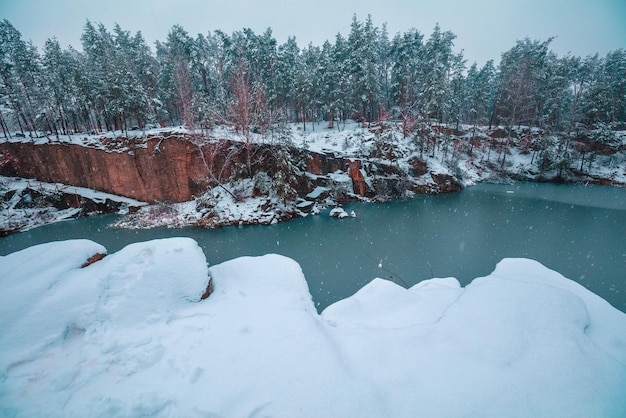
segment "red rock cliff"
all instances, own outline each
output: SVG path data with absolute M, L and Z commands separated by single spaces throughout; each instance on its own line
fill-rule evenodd
M 202 184 L 207 184 L 208 170 L 202 160 L 199 148 L 191 142 L 172 138 L 168 139 L 153 138 L 137 147 L 131 146 L 131 152 L 106 152 L 102 150 L 78 145 L 54 144 L 33 145 L 21 143 L 0 143 L 0 153 L 9 153 L 16 161 L 15 166 L 4 170 L 6 174 L 13 174 L 48 182 L 57 182 L 94 189 L 149 202 L 162 201 L 178 202 L 189 200 L 194 193 L 198 193 Z
M 113 150 L 69 144 L 35 144 L 20 142 L 0 142 L 0 153 L 5 155 L 10 163 L 0 167 L 0 174 L 18 176 L 48 182 L 56 182 L 93 189 L 148 202 L 179 202 L 191 200 L 216 184 L 218 178 L 224 181 L 239 170 L 245 163 L 245 150 L 241 143 L 227 141 L 199 142 L 180 137 L 155 137 L 139 143 L 128 141 L 110 141 L 105 145 Z M 353 193 L 372 198 L 378 193 L 389 193 L 396 189 L 398 196 L 403 196 L 403 189 L 395 186 L 407 175 L 389 164 L 376 164 L 377 178 L 371 183 L 380 190 L 373 190 L 365 180 L 362 160 L 337 157 L 331 154 L 309 152 L 306 158 L 306 171 L 321 176 L 340 170 L 349 174 L 353 183 Z M 417 193 L 435 193 L 456 191 L 461 187 L 452 176 L 432 174 L 432 181 L 405 185 Z M 272 174 L 276 171 L 275 161 L 270 158 L 260 158 L 254 169 Z M 298 182 L 298 193 L 304 197 L 315 185 L 305 175 Z M 421 175 L 429 172 L 426 163 L 413 161 L 413 174 Z

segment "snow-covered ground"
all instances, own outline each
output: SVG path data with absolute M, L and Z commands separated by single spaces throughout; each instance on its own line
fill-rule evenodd
M 0 203 L 0 232 L 7 232 L 16 230 L 25 231 L 39 226 L 73 218 L 85 212 L 79 200 L 86 200 L 95 205 L 109 203 L 120 208 L 119 213 L 128 213 L 129 206 L 138 208 L 147 204 L 136 200 L 80 187 L 70 186 L 58 183 L 48 183 L 35 180 L 0 176 L 0 195 L 5 197 Z M 75 196 L 77 207 L 59 208 L 54 206 L 50 201 L 59 199 L 64 195 Z
M 209 228 L 226 225 L 273 224 L 297 215 L 304 216 L 308 214 L 299 211 L 291 205 L 285 205 L 283 201 L 269 191 L 259 196 L 254 196 L 255 181 L 249 178 L 237 181 L 226 183 L 223 188 L 216 187 L 195 200 L 187 202 L 151 205 L 114 222 L 112 226 L 117 228 L 144 229 L 156 227 L 162 227 L 179 228 L 191 225 Z M 235 199 L 231 193 L 235 193 L 239 199 Z
M 401 132 L 401 126 L 396 122 L 386 122 L 383 130 L 375 123 L 369 127 L 353 121 L 335 123 L 334 128 L 327 128 L 327 122 L 306 123 L 306 131 L 302 123 L 291 124 L 290 139 L 294 146 L 314 152 L 329 153 L 346 157 L 368 157 L 383 138 L 386 145 L 390 145 L 396 153 L 394 163 L 402 167 L 407 160 L 418 155 L 427 162 L 431 173 L 460 174 L 465 185 L 474 184 L 479 181 L 508 174 L 531 178 L 540 174 L 546 178 L 555 177 L 557 169 L 551 169 L 538 174 L 537 155 L 533 155 L 529 147 L 534 142 L 527 142 L 526 147 L 522 146 L 524 141 L 536 141 L 540 139 L 548 143 L 547 148 L 553 150 L 558 146 L 557 136 L 548 134 L 536 128 L 522 127 L 512 128 L 516 133 L 507 146 L 506 164 L 500 165 L 501 153 L 486 146 L 491 131 L 504 130 L 504 127 L 495 127 L 491 130 L 484 126 L 478 126 L 475 132 L 472 126 L 464 125 L 460 127 L 464 135 L 458 137 L 439 134 L 437 152 L 418 153 L 413 133 L 405 139 Z M 210 131 L 190 130 L 180 126 L 142 130 L 112 131 L 104 133 L 61 135 L 57 138 L 53 135 L 32 137 L 13 136 L 0 138 L 0 142 L 15 142 L 39 144 L 51 144 L 58 143 L 79 145 L 114 152 L 132 152 L 131 147 L 142 147 L 147 139 L 158 138 L 179 137 L 183 135 L 206 135 L 210 138 L 238 141 L 245 139 L 230 126 L 220 125 Z M 616 131 L 614 147 L 622 149 L 616 153 L 608 155 L 595 154 L 590 165 L 586 154 L 582 166 L 591 177 L 609 179 L 617 183 L 626 184 L 626 149 L 626 131 Z M 275 132 L 269 131 L 264 135 L 252 134 L 252 141 L 258 144 L 274 142 Z M 483 143 L 473 148 L 470 156 L 468 143 L 462 144 L 454 151 L 453 139 L 469 141 L 473 137 Z M 581 164 L 579 152 L 568 148 L 571 159 L 568 168 L 577 169 Z M 442 125 L 437 129 L 447 129 L 448 125 Z M 444 155 L 441 149 L 447 147 Z M 430 130 L 430 136 L 436 135 Z
M 166 128 L 152 128 L 147 130 L 111 131 L 103 133 L 80 133 L 68 135 L 54 135 L 39 133 L 33 135 L 19 136 L 14 132 L 10 139 L 5 137 L 0 138 L 0 142 L 21 143 L 29 143 L 37 145 L 48 144 L 53 144 L 76 145 L 99 149 L 109 152 L 125 152 L 132 151 L 131 144 L 135 147 L 140 147 L 147 140 L 151 138 L 166 138 L 172 136 L 178 136 L 191 132 L 181 127 L 170 127 Z
M 445 130 L 446 126 L 433 126 L 428 134 L 431 141 L 428 149 L 422 150 L 422 139 L 413 136 L 403 137 L 400 125 L 387 123 L 382 127 L 374 124 L 369 129 L 356 122 L 337 123 L 332 130 L 325 123 L 308 123 L 306 132 L 301 124 L 292 124 L 290 138 L 292 145 L 304 150 L 349 159 L 359 159 L 368 197 L 354 193 L 353 182 L 348 173 L 339 170 L 326 176 L 316 176 L 310 173 L 302 173 L 310 178 L 323 177 L 332 194 L 368 201 L 410 197 L 415 191 L 409 185 L 415 186 L 422 192 L 438 192 L 439 188 L 432 175 L 443 175 L 453 177 L 464 187 L 484 181 L 505 182 L 516 180 L 532 181 L 556 178 L 559 172 L 554 164 L 539 168 L 540 153 L 532 150 L 531 145 L 541 140 L 551 145 L 545 146 L 554 161 L 559 148 L 556 136 L 546 134 L 535 128 L 520 127 L 515 129 L 514 136 L 493 146 L 489 145 L 501 128 L 478 127 L 474 133 L 472 126 L 463 126 L 461 134 L 436 134 L 434 129 Z M 283 201 L 271 193 L 272 188 L 267 186 L 267 193 L 253 193 L 255 179 L 228 179 L 221 187 L 216 187 L 195 200 L 189 202 L 146 206 L 138 212 L 116 223 L 116 227 L 135 228 L 148 228 L 156 226 L 181 227 L 191 225 L 210 227 L 230 224 L 267 224 L 308 214 L 300 208 L 311 208 L 312 213 L 337 204 L 341 199 L 329 198 L 322 202 L 300 196 L 300 200 Z M 0 142 L 68 143 L 101 149 L 111 152 L 131 152 L 130 147 L 142 147 L 149 138 L 166 138 L 172 136 L 208 134 L 212 139 L 244 140 L 232 128 L 218 125 L 211 133 L 187 130 L 181 127 L 151 129 L 147 131 L 111 132 L 104 134 L 32 138 L 24 137 L 2 138 Z M 615 132 L 614 152 L 605 154 L 601 152 L 580 154 L 574 145 L 568 145 L 569 169 L 562 172 L 564 181 L 603 182 L 626 185 L 626 132 Z M 39 212 L 28 213 L 11 210 L 10 201 L 0 215 L 0 225 L 11 223 L 28 228 L 77 215 L 76 210 L 54 213 L 49 207 Z M 274 133 L 268 131 L 265 136 L 253 134 L 254 143 L 274 143 Z M 412 164 L 416 159 L 423 162 L 426 172 L 421 175 L 415 174 Z M 475 138 L 474 145 L 469 144 L 471 138 Z M 235 200 L 232 190 L 238 190 Z
M 438 139 L 437 151 L 420 153 L 412 135 L 404 139 L 399 126 L 389 123 L 390 131 L 381 131 L 375 124 L 368 128 L 354 122 L 336 124 L 334 129 L 328 129 L 324 123 L 317 123 L 314 131 L 309 123 L 307 131 L 300 129 L 301 125 L 294 126 L 292 133 L 294 143 L 314 152 L 331 152 L 336 155 L 360 157 L 371 156 L 373 149 L 380 145 L 382 138 L 385 145 L 393 150 L 395 159 L 392 163 L 407 171 L 409 159 L 418 157 L 427 163 L 429 172 L 456 175 L 465 187 L 486 180 L 502 181 L 508 177 L 517 177 L 529 180 L 539 177 L 549 179 L 557 176 L 557 168 L 551 168 L 542 172 L 538 167 L 539 155 L 521 144 L 529 137 L 541 138 L 552 145 L 547 146 L 551 151 L 558 147 L 556 135 L 549 135 L 535 128 L 523 127 L 514 128 L 517 138 L 512 138 L 507 148 L 504 164 L 501 164 L 501 153 L 497 150 L 489 150 L 488 141 L 492 131 L 503 130 L 501 126 L 490 130 L 485 126 L 479 126 L 473 134 L 473 126 L 461 125 L 463 136 L 448 136 L 446 145 L 446 135 L 440 135 Z M 609 155 L 597 154 L 593 156 L 591 165 L 589 165 L 589 154 L 585 155 L 583 171 L 591 177 L 611 180 L 616 183 L 626 184 L 626 131 L 616 131 L 615 135 L 618 152 Z M 580 165 L 580 155 L 572 149 L 568 149 L 571 160 L 568 166 L 573 169 L 578 169 Z M 470 149 L 469 140 L 474 136 L 478 140 L 478 144 Z M 454 151 L 454 140 L 461 140 L 456 143 L 458 149 Z M 569 173 L 565 173 L 564 180 L 568 180 Z M 383 138 L 384 132 L 387 132 L 387 137 Z
M 533 261 L 525 259 L 504 259 L 493 273 L 462 288 L 455 278 L 431 279 L 406 289 L 383 279 L 375 279 L 351 297 L 331 305 L 318 315 L 298 263 L 278 255 L 236 259 L 209 268 L 200 247 L 191 239 L 177 238 L 133 244 L 84 268 L 80 267 L 94 254 L 107 252 L 101 245 L 83 239 L 39 245 L 0 258 L 0 283 L 4 300 L 0 306 L 0 414 L 4 417 L 231 416 L 446 417 L 476 416 L 487 417 L 626 417 L 626 315 L 586 289 Z M 211 278 L 213 294 L 201 301 Z

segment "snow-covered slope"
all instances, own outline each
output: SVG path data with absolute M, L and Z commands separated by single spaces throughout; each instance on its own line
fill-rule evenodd
M 461 288 L 454 278 L 429 280 L 407 289 L 376 278 L 353 296 L 328 307 L 321 315 L 316 312 L 299 264 L 279 255 L 237 259 L 209 268 L 199 246 L 190 239 L 177 238 L 133 244 L 85 268 L 80 267 L 93 254 L 106 252 L 99 244 L 84 240 L 49 243 L 0 257 L 0 283 L 3 301 L 0 305 L 0 415 L 8 417 L 213 416 L 345 416 L 374 417 L 545 416 L 626 416 L 626 316 L 582 287 L 529 259 L 506 259 L 488 276 Z M 206 300 L 200 300 L 211 277 L 214 291 Z
M 147 204 L 133 199 L 80 187 L 70 186 L 58 183 L 48 183 L 35 180 L 0 176 L 0 196 L 4 196 L 4 199 L 0 199 L 0 236 L 17 231 L 25 231 L 42 225 L 49 224 L 76 217 L 82 214 L 109 212 L 128 213 L 130 207 L 138 208 Z M 73 205 L 71 208 L 66 200 L 71 200 Z
M 0 156 L 5 154 L 5 171 L 35 178 L 54 178 L 159 203 L 144 206 L 116 223 L 115 227 L 134 228 L 201 226 L 206 227 L 243 224 L 269 224 L 307 214 L 348 200 L 379 201 L 408 198 L 418 193 L 450 192 L 484 181 L 558 181 L 626 185 L 626 131 L 613 132 L 611 141 L 600 147 L 591 130 L 584 135 L 545 132 L 536 128 L 519 126 L 512 129 L 462 126 L 457 130 L 445 125 L 429 125 L 423 133 L 405 136 L 401 124 L 389 121 L 367 127 L 355 122 L 337 124 L 335 129 L 328 129 L 324 123 L 309 124 L 306 132 L 301 124 L 292 124 L 287 142 L 271 133 L 253 135 L 253 145 L 259 153 L 250 169 L 245 169 L 243 138 L 235 130 L 221 125 L 207 133 L 180 128 L 131 131 L 128 138 L 120 132 L 53 138 L 0 138 Z M 0 228 L 8 232 L 21 230 L 76 215 L 77 210 L 51 214 L 49 209 L 24 211 L 15 207 L 14 196 L 5 198 L 6 216 L 0 216 Z M 328 192 L 323 198 L 313 198 L 319 186 Z M 282 156 L 260 157 L 272 148 Z M 0 192 L 17 186 L 2 187 L 0 183 Z M 60 151 L 66 159 L 55 157 Z M 69 146 L 59 148 L 59 141 Z

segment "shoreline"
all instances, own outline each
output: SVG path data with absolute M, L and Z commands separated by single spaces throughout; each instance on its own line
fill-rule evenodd
M 3 197 L 0 215 L 0 231 L 4 235 L 69 218 L 104 213 L 120 213 L 127 216 L 113 226 L 121 228 L 181 227 L 190 226 L 212 228 L 229 225 L 271 224 L 305 216 L 352 201 L 374 202 L 406 199 L 418 194 L 434 194 L 454 192 L 481 182 L 504 183 L 512 181 L 612 185 L 626 188 L 626 132 L 616 132 L 614 144 L 598 150 L 586 135 L 568 139 L 564 155 L 559 137 L 533 128 L 494 129 L 466 127 L 461 132 L 442 126 L 433 138 L 404 137 L 397 125 L 380 123 L 376 129 L 363 128 L 356 124 L 340 132 L 323 130 L 303 132 L 294 124 L 289 142 L 276 142 L 269 136 L 257 138 L 251 150 L 234 133 L 222 127 L 208 136 L 195 136 L 183 129 L 159 130 L 130 138 L 119 138 L 112 134 L 80 138 L 75 136 L 62 145 L 40 138 L 37 142 L 0 140 L 0 154 L 8 163 L 0 168 L 0 191 Z M 49 183 L 12 177 L 24 175 L 54 181 Z M 550 143 L 541 151 L 533 143 Z

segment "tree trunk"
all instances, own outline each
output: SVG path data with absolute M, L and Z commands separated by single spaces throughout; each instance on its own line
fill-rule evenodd
M 11 136 L 7 126 L 5 122 L 1 112 L 0 113 L 0 124 L 2 128 L 3 132 L 5 138 L 11 138 Z

